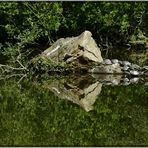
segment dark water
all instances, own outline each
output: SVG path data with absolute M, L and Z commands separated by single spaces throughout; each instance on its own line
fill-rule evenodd
M 123 84 L 120 76 L 111 77 L 113 76 L 82 76 L 50 77 L 42 76 L 42 78 L 8 78 L 10 79 L 0 81 L 0 145 L 2 146 L 6 145 L 25 146 L 29 145 L 38 146 L 107 146 L 121 146 L 136 146 L 138 145 L 143 146 L 148 145 L 148 86 L 144 85 L 143 80 L 127 85 Z M 116 80 L 116 83 L 109 83 Z

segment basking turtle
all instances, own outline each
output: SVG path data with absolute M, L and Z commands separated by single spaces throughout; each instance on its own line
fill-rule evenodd
M 120 61 L 118 61 L 120 65 L 124 65 L 122 63 L 122 61 L 118 60 Z
M 124 78 L 123 81 L 124 82 L 128 82 L 131 81 L 127 78 Z
M 119 81 L 115 79 L 111 81 L 112 83 L 112 85 L 118 85 L 119 83 Z
M 130 83 L 134 83 L 138 82 L 139 78 L 140 77 L 136 77 L 131 79 L 130 78 Z
M 124 61 L 123 60 L 122 65 L 127 66 L 131 66 L 131 63 L 127 61 Z
M 135 70 L 130 70 L 130 74 L 134 76 L 137 76 L 141 74 L 137 71 Z
M 148 70 L 147 70 L 142 73 L 146 76 L 148 76 Z
M 122 67 L 122 70 L 125 71 L 129 70 L 129 66 L 126 66 L 126 65 Z
M 114 64 L 120 63 L 119 62 L 119 60 L 117 59 L 113 59 L 110 61 Z
M 148 70 L 148 66 L 143 66 L 142 69 L 144 70 Z

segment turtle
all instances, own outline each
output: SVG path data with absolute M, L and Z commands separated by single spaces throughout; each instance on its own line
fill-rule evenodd
M 112 63 L 110 59 L 104 59 L 102 63 L 102 64 L 107 65 L 111 65 Z
M 122 64 L 123 66 L 122 61 L 119 60 L 118 62 L 121 66 Z
M 122 65 L 127 66 L 131 66 L 131 63 L 127 61 L 124 61 L 123 60 Z
M 143 74 L 146 76 L 148 76 L 148 71 L 145 71 Z
M 118 85 L 119 83 L 119 81 L 115 79 L 114 79 L 111 81 L 113 85 Z
M 130 74 L 134 76 L 137 76 L 141 74 L 137 71 L 135 70 L 130 70 Z
M 129 68 L 129 66 L 123 66 L 122 69 L 123 71 L 127 71 Z
M 119 62 L 119 60 L 117 59 L 113 59 L 110 61 L 114 64 L 120 63 Z
M 139 79 L 139 77 L 135 77 L 131 79 L 130 78 L 130 83 L 136 83 Z
M 129 79 L 128 78 L 124 78 L 123 81 L 124 82 L 129 82 Z
M 143 66 L 142 69 L 144 70 L 148 70 L 148 66 Z

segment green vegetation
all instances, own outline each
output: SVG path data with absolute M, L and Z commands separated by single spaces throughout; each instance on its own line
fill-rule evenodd
M 61 37 L 74 36 L 78 35 L 85 30 L 88 30 L 92 32 L 93 36 L 99 45 L 110 47 L 118 44 L 123 45 L 121 44 L 127 43 L 131 40 L 136 40 L 139 38 L 139 34 L 147 38 L 147 20 L 148 12 L 147 8 L 148 4 L 145 2 L 0 2 L 0 15 L 1 19 L 0 28 L 0 36 L 1 40 L 0 45 L 0 63 L 7 63 L 12 65 L 19 66 L 18 61 L 22 63 L 26 68 L 28 61 L 48 47 L 57 39 Z
M 94 105 L 94 110 L 90 112 L 86 112 L 77 105 L 67 100 L 60 99 L 52 94 L 48 89 L 48 83 L 55 80 L 45 78 L 36 80 L 35 78 L 31 79 L 23 79 L 19 85 L 16 83 L 18 79 L 12 79 L 5 81 L 0 81 L 0 117 L 1 121 L 0 136 L 0 145 L 3 146 L 9 145 L 14 146 L 28 145 L 41 146 L 45 145 L 52 146 L 95 146 L 104 145 L 121 146 L 119 145 L 129 146 L 140 145 L 140 146 L 148 144 L 148 112 L 147 108 L 148 102 L 147 98 L 148 94 L 147 87 L 142 85 L 118 86 L 103 86 L 101 93 L 98 97 Z M 46 83 L 46 87 L 42 84 Z
M 131 41 L 142 40 L 147 41 L 148 33 L 147 25 L 148 23 L 148 3 L 144 2 L 49 2 L 29 2 L 0 2 L 0 80 L 0 145 L 5 146 L 33 145 L 38 146 L 88 146 L 111 145 L 115 146 L 124 145 L 148 145 L 148 112 L 147 108 L 148 102 L 147 98 L 148 94 L 147 86 L 142 85 L 118 86 L 111 87 L 109 86 L 104 86 L 94 105 L 94 110 L 90 112 L 86 112 L 77 105 L 67 100 L 62 100 L 51 93 L 48 89 L 48 84 L 56 79 L 48 79 L 44 77 L 41 79 L 36 80 L 36 77 L 23 79 L 26 75 L 27 67 L 32 72 L 38 71 L 39 72 L 54 68 L 61 68 L 65 67 L 64 63 L 56 64 L 52 61 L 38 55 L 59 38 L 64 37 L 77 36 L 85 30 L 91 31 L 98 45 L 102 48 L 109 48 L 113 46 L 129 44 Z M 125 55 L 127 59 L 131 58 L 140 63 L 145 64 L 147 52 L 145 48 L 140 55 L 137 48 L 129 57 L 129 53 L 121 48 L 111 48 L 106 56 L 123 59 Z M 1 80 L 6 73 L 10 74 L 12 71 L 14 75 L 7 75 L 8 77 L 21 76 L 20 79 Z M 134 52 L 139 54 L 138 59 Z M 116 53 L 115 57 L 112 53 Z M 21 72 L 21 75 L 17 74 Z

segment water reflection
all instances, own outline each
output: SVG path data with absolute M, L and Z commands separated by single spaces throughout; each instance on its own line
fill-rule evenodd
M 57 80 L 49 84 L 48 88 L 57 96 L 62 99 L 66 99 L 71 101 L 79 105 L 87 111 L 89 111 L 93 109 L 93 104 L 95 103 L 97 96 L 98 95 L 99 95 L 101 91 L 102 85 L 99 81 L 94 81 L 96 80 L 89 76 L 83 76 L 81 77 L 77 77 L 67 78 L 61 81 L 59 80 Z
M 123 85 L 123 79 L 131 79 L 126 77 L 107 75 L 100 75 L 62 76 L 52 77 L 48 75 L 40 78 L 33 77 L 33 79 L 25 78 L 20 81 L 20 77 L 16 80 L 11 78 L 6 81 L 0 81 L 0 120 L 1 118 L 0 127 L 0 145 L 4 146 L 8 145 L 19 146 L 28 146 L 32 145 L 37 146 L 108 146 L 119 146 L 127 145 L 131 146 L 138 145 L 144 146 L 148 144 L 148 98 L 147 100 L 148 93 L 147 86 L 143 86 L 144 78 L 139 78 L 136 84 L 132 84 L 127 86 Z
M 63 79 L 57 79 L 47 85 L 47 83 L 45 83 L 46 85 L 44 86 L 54 93 L 58 98 L 62 99 L 66 99 L 73 102 L 73 103 L 77 104 L 82 107 L 85 111 L 89 112 L 89 111 L 93 110 L 93 106 L 102 89 L 102 85 L 127 85 L 144 81 L 144 78 L 132 77 L 134 78 L 128 78 L 124 76 L 120 75 L 85 75 L 81 76 L 76 76 L 66 77 Z

